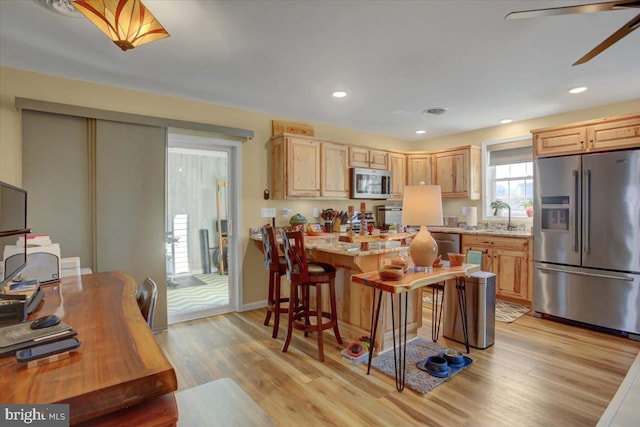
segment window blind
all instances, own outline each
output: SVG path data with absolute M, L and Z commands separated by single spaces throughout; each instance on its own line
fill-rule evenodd
M 531 140 L 522 140 L 499 144 L 495 144 L 487 146 L 488 162 L 489 166 L 495 166 L 509 164 L 528 162 L 532 161 L 533 157 L 533 152 Z

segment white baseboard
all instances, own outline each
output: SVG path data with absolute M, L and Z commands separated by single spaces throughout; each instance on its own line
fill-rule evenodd
M 240 309 L 240 312 L 249 311 L 257 309 L 259 309 L 267 307 L 267 303 L 266 299 L 261 301 L 255 302 L 247 304 L 243 304 Z

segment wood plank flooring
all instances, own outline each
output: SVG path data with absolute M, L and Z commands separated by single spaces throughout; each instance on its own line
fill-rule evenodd
M 286 331 L 281 325 L 278 339 L 271 339 L 271 328 L 263 325 L 265 310 L 229 314 L 169 326 L 168 331 L 157 334 L 157 338 L 177 372 L 180 391 L 220 378 L 230 377 L 280 426 L 561 426 L 591 426 L 595 425 L 615 393 L 640 349 L 640 343 L 616 336 L 526 315 L 512 324 L 496 323 L 495 345 L 485 350 L 471 349 L 475 362 L 472 367 L 423 395 L 407 389 L 402 393 L 396 392 L 394 380 L 373 369 L 371 375 L 366 376 L 366 365 L 354 366 L 341 358 L 338 346 L 332 334 L 325 331 L 325 364 L 317 361 L 316 339 L 295 332 L 289 351 L 282 354 L 281 347 Z M 430 305 L 424 304 L 423 325 L 420 335 L 429 339 L 431 332 Z M 440 337 L 440 345 L 462 349 L 463 345 Z

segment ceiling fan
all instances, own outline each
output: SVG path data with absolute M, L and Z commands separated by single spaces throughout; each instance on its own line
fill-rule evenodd
M 618 0 L 620 1 L 604 2 L 562 7 L 530 10 L 513 12 L 506 14 L 505 19 L 511 19 L 528 18 L 580 13 L 587 13 L 635 8 L 640 10 L 640 0 Z M 586 63 L 621 39 L 629 34 L 640 26 L 640 13 L 633 18 L 610 36 L 578 60 L 572 66 Z

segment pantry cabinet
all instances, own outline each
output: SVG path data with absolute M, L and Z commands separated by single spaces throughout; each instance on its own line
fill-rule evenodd
M 387 151 L 380 150 L 368 149 L 363 147 L 349 146 L 349 167 L 355 167 L 376 169 L 389 170 L 389 159 Z
M 523 237 L 500 237 L 481 235 L 466 235 L 462 234 L 462 250 L 465 255 L 470 250 L 482 252 L 482 270 L 496 274 L 496 296 L 500 299 L 510 300 L 530 305 L 532 301 L 533 262 L 532 255 L 533 246 L 531 238 Z
M 535 157 L 540 157 L 575 154 L 621 149 L 635 147 L 640 147 L 640 115 L 635 114 L 613 118 L 607 118 L 543 129 L 532 131 Z
M 450 150 L 438 151 L 433 154 L 433 184 L 441 186 L 442 198 L 468 198 L 472 200 L 479 200 L 481 193 L 481 175 L 480 158 L 481 160 L 480 148 L 475 146 L 467 146 Z
M 419 154 L 411 154 L 407 155 L 407 185 L 418 185 L 422 182 L 428 185 L 432 185 L 432 155 L 424 153 Z
M 391 192 L 391 198 L 401 199 L 403 195 L 404 187 L 406 183 L 406 176 L 405 172 L 406 168 L 406 155 L 397 153 L 388 153 L 391 176 L 391 183 L 392 187 Z

